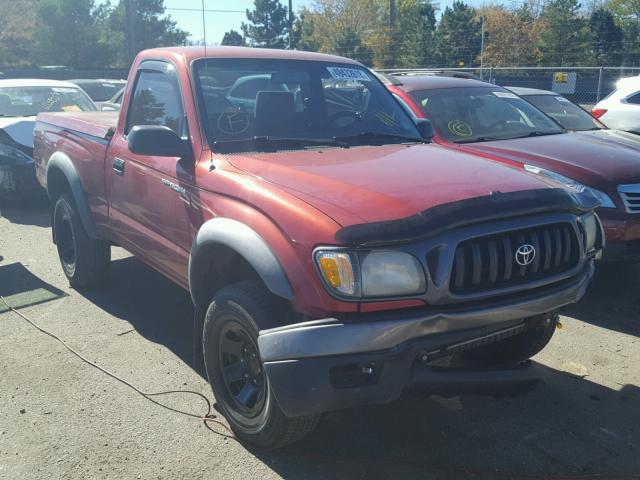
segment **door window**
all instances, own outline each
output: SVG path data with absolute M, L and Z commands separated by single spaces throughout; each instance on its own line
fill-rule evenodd
M 182 136 L 184 117 L 184 112 L 177 78 L 174 71 L 165 72 L 146 70 L 141 70 L 138 76 L 129 109 L 125 133 L 129 132 L 133 126 L 156 125 L 168 127 L 178 134 Z

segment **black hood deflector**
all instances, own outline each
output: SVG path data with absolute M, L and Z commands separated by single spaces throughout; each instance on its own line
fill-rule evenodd
M 567 212 L 582 214 L 599 207 L 598 199 L 588 191 L 578 193 L 559 188 L 545 188 L 505 193 L 493 192 L 486 196 L 472 198 L 439 205 L 411 216 L 395 220 L 354 225 L 343 228 L 336 233 L 335 239 L 342 244 L 367 246 L 414 242 L 432 237 L 451 229 L 482 222 L 549 212 Z

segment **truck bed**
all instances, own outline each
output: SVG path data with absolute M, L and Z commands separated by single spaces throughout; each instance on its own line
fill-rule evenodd
M 119 112 L 79 112 L 77 113 L 40 113 L 37 118 L 38 122 L 46 123 L 67 130 L 78 132 L 99 138 L 107 138 L 117 125 Z

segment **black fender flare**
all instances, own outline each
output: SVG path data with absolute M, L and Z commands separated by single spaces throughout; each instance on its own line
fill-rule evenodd
M 94 224 L 88 207 L 84 190 L 81 183 L 80 177 L 72 161 L 66 154 L 58 151 L 51 155 L 47 164 L 46 174 L 47 178 L 47 187 L 50 184 L 51 174 L 54 170 L 60 171 L 67 181 L 83 226 L 87 234 L 93 238 L 98 238 Z M 54 199 L 49 196 L 53 204 Z
M 207 221 L 200 228 L 193 243 L 190 255 L 188 272 L 190 293 L 195 306 L 203 306 L 212 299 L 203 297 L 206 292 L 198 283 L 202 272 L 199 267 L 203 264 L 199 260 L 201 255 L 210 245 L 223 245 L 234 251 L 250 264 L 260 277 L 267 288 L 275 295 L 291 301 L 294 297 L 293 292 L 287 277 L 280 263 L 266 242 L 260 235 L 247 225 L 236 220 L 218 217 Z

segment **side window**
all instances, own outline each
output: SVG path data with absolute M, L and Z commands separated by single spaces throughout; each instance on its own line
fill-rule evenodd
M 630 104 L 640 104 L 640 92 L 639 92 L 627 98 L 626 102 Z
M 177 77 L 173 71 L 163 72 L 153 70 L 141 70 L 138 75 L 132 99 L 129 105 L 125 134 L 129 132 L 133 126 L 154 125 L 167 126 L 179 135 L 182 135 L 184 112 Z

